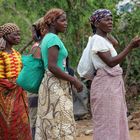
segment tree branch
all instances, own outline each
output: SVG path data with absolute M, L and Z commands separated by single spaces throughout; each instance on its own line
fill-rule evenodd
M 20 49 L 18 51 L 22 54 L 28 46 L 32 44 L 33 40 L 30 40 L 27 44 Z

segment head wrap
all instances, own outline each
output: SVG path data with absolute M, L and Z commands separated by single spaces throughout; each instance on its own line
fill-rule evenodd
M 95 24 L 95 22 L 99 21 L 103 18 L 107 16 L 112 16 L 112 14 L 110 10 L 104 9 L 99 9 L 94 12 L 93 13 L 89 19 L 90 19 L 91 24 Z
M 20 30 L 18 26 L 16 24 L 12 23 L 7 23 L 5 24 L 1 26 L 0 25 L 0 30 L 1 36 L 0 37 L 4 36 L 6 34 L 13 33 L 11 32 L 19 31 Z
M 42 17 L 39 19 L 35 22 L 34 22 L 32 26 L 35 26 L 38 31 L 40 29 L 42 24 L 44 20 L 44 18 Z
M 61 9 L 57 8 L 53 8 L 51 9 L 45 14 L 44 19 L 45 24 L 49 25 L 63 14 L 66 13 Z
M 5 48 L 6 44 L 6 42 L 3 37 L 6 33 L 7 34 L 17 31 L 19 31 L 20 30 L 18 26 L 16 24 L 12 23 L 7 23 L 1 26 L 0 27 L 0 47 L 1 49 Z

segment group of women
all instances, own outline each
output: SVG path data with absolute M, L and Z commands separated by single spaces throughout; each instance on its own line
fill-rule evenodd
M 29 93 L 29 109 L 28 106 L 27 93 L 20 87 L 16 83 L 16 79 L 22 67 L 21 56 L 13 47 L 13 46 L 18 44 L 20 40 L 20 30 L 18 26 L 12 23 L 7 23 L 1 26 L 0 27 L 0 140 L 29 140 L 33 139 L 38 140 L 76 140 L 76 133 L 75 122 L 73 112 L 73 106 L 71 84 L 76 88 L 78 92 L 82 91 L 82 83 L 75 77 L 68 74 L 66 66 L 66 59 L 68 55 L 68 52 L 58 34 L 59 33 L 65 33 L 67 26 L 67 19 L 66 14 L 62 9 L 54 8 L 46 12 L 39 22 L 33 26 L 33 38 L 35 42 L 34 46 L 40 44 L 41 48 L 42 61 L 44 62 L 45 74 L 39 89 L 38 96 L 33 93 Z M 91 26 L 94 34 L 92 37 L 92 48 L 91 50 L 93 59 L 93 63 L 96 70 L 96 75 L 92 81 L 91 90 L 91 108 L 93 117 L 94 135 L 93 140 L 129 140 L 129 135 L 126 112 L 125 93 L 122 77 L 122 70 L 119 64 L 133 48 L 139 47 L 140 43 L 140 37 L 135 37 L 121 53 L 117 55 L 112 43 L 108 38 L 108 34 L 112 31 L 113 24 L 112 19 L 112 15 L 110 11 L 105 9 L 99 9 L 92 14 L 90 18 Z M 27 112 L 30 110 L 30 113 Z

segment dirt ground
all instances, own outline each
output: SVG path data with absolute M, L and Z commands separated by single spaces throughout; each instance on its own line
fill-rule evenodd
M 85 120 L 76 121 L 77 125 L 77 140 L 92 140 L 92 121 L 89 119 L 88 121 L 87 119 Z M 130 132 L 131 140 L 140 140 L 140 130 L 130 130 Z
M 140 140 L 140 130 L 131 130 L 130 132 L 131 140 Z M 80 136 L 82 137 L 77 137 L 77 140 L 92 140 L 92 136 Z

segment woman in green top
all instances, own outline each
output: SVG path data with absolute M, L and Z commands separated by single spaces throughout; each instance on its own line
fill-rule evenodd
M 83 88 L 81 83 L 78 79 L 67 74 L 66 67 L 66 59 L 68 55 L 67 49 L 65 47 L 58 35 L 59 32 L 65 32 L 67 27 L 67 21 L 65 12 L 61 9 L 52 9 L 48 11 L 44 17 L 44 25 L 47 32 L 41 43 L 41 51 L 43 62 L 44 60 L 45 74 L 40 87 L 39 91 L 38 110 L 37 115 L 36 130 L 35 139 L 38 140 L 74 140 L 76 139 L 75 132 L 75 124 L 73 112 L 73 105 L 71 88 L 70 83 L 76 88 L 79 93 Z

